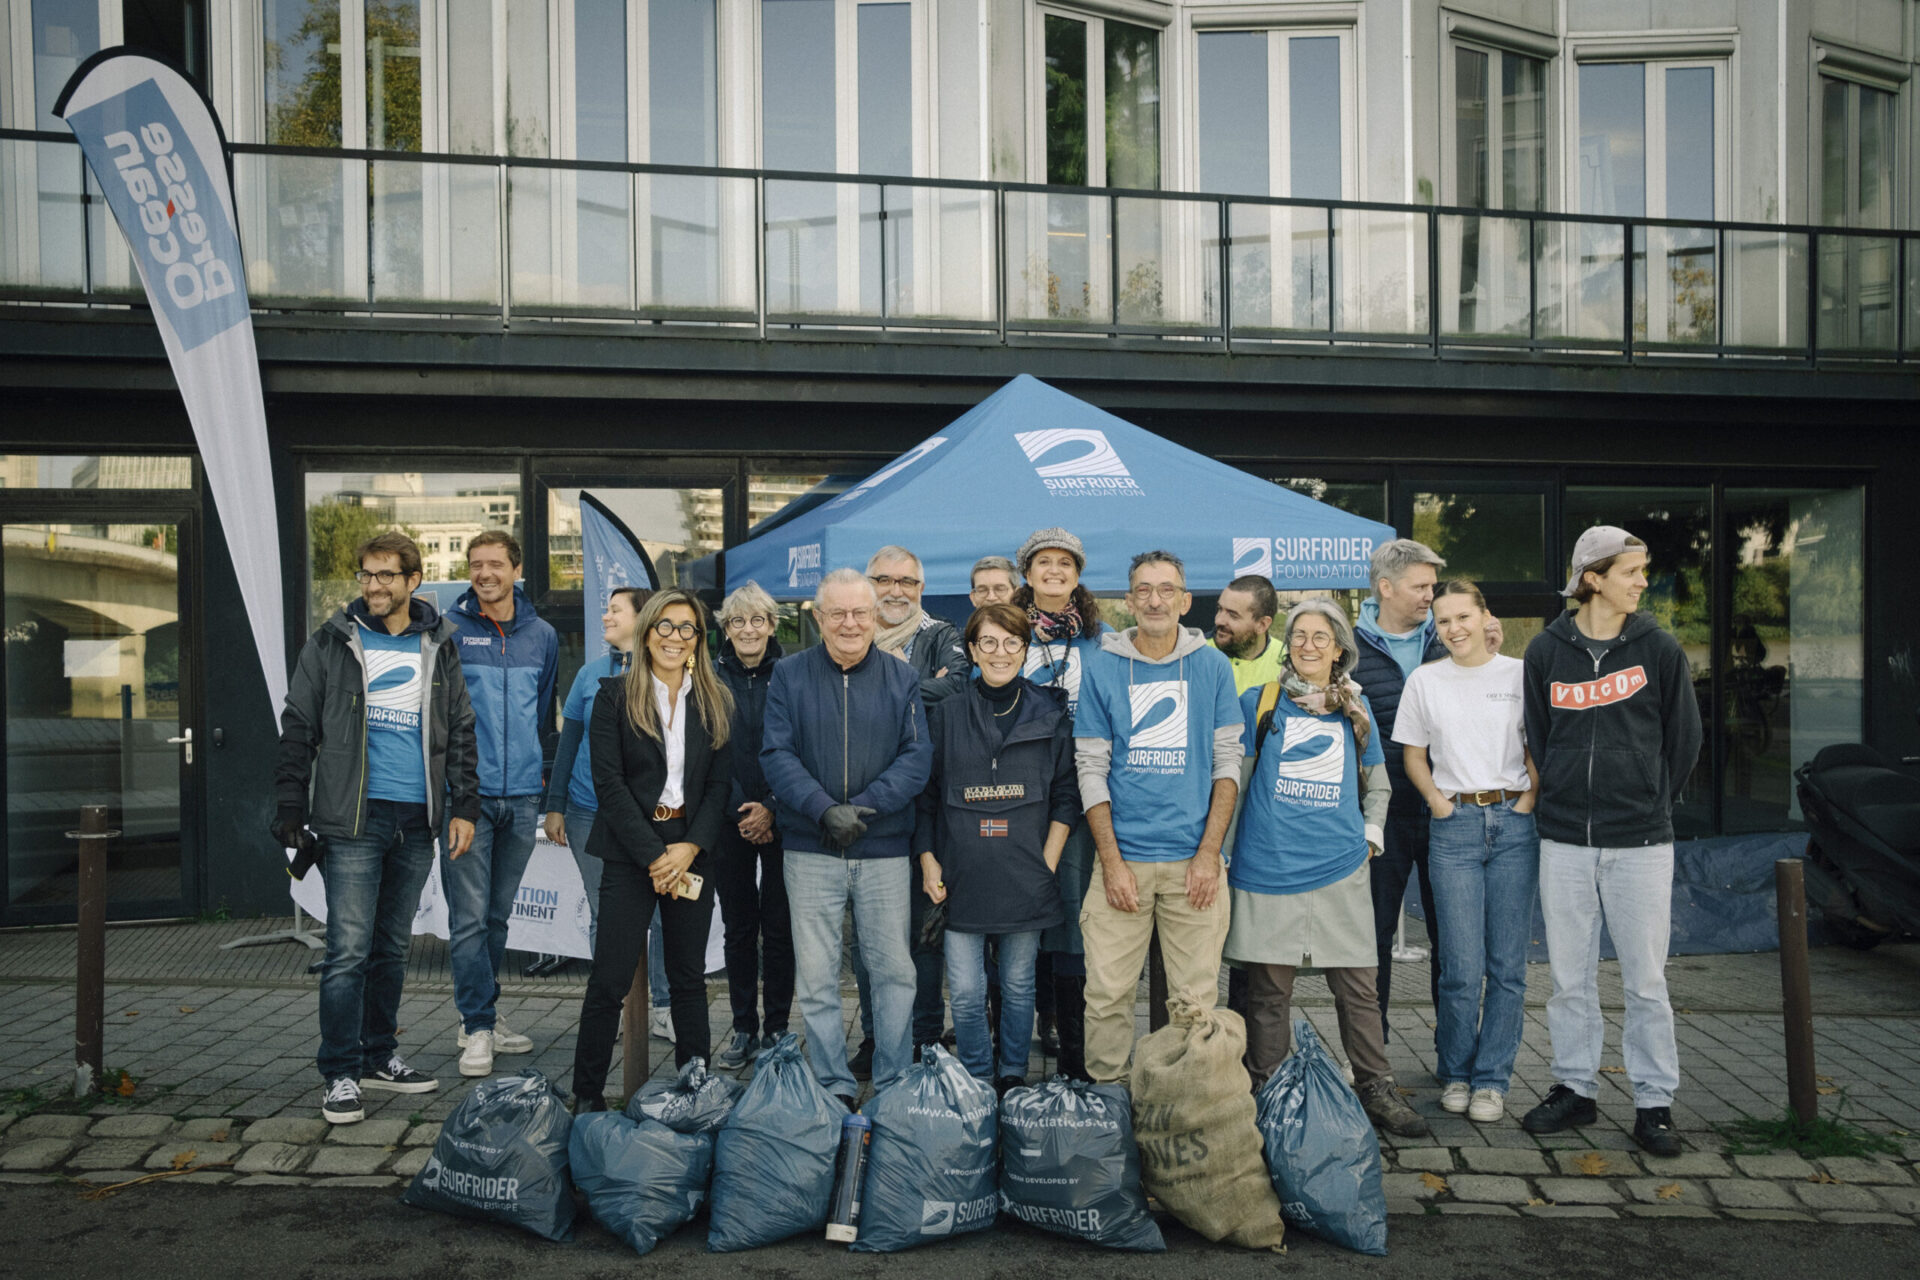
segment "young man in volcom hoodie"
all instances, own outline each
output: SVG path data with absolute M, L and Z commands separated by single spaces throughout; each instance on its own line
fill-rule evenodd
M 1703 737 L 1688 661 L 1678 642 L 1637 609 L 1647 585 L 1645 543 L 1621 528 L 1602 526 L 1585 530 L 1576 544 L 1565 594 L 1577 603 L 1530 642 L 1524 658 L 1525 734 L 1539 771 L 1540 890 L 1554 988 L 1547 1007 L 1555 1083 L 1545 1099 L 1521 1119 L 1531 1134 L 1554 1133 L 1594 1121 L 1604 1026 L 1597 994 L 1598 939 L 1603 919 L 1619 958 L 1626 1009 L 1622 1051 L 1636 1106 L 1635 1141 L 1656 1157 L 1680 1154 L 1669 1108 L 1679 1077 L 1677 1050 L 1665 977 L 1674 861 L 1672 807 L 1695 765 Z
M 1133 1036 L 1135 991 L 1156 924 L 1170 993 L 1184 991 L 1204 1008 L 1214 1008 L 1227 919 L 1221 846 L 1237 795 L 1243 721 L 1230 662 L 1195 629 L 1178 625 L 1191 603 L 1182 562 L 1168 551 L 1149 551 L 1135 557 L 1129 569 L 1129 598 L 1138 626 L 1101 635 L 1101 650 L 1085 665 L 1074 723 L 1077 773 L 1098 860 L 1081 912 L 1086 964 L 1085 1071 L 1099 1084 L 1126 1079 Z

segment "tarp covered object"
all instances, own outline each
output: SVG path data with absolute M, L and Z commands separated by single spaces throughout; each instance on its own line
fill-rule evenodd
M 1023 374 L 952 423 L 841 494 L 725 553 L 727 586 L 754 580 L 783 600 L 810 597 L 824 572 L 845 565 L 863 569 L 873 551 L 886 544 L 905 544 L 923 559 L 927 596 L 966 595 L 972 563 L 985 554 L 1012 555 L 1032 530 L 1061 525 L 1079 536 L 1089 553 L 1083 584 L 1096 593 L 1124 592 L 1129 556 L 1152 547 L 1171 550 L 1184 560 L 1190 583 L 1222 585 L 1243 574 L 1265 574 L 1279 589 L 1364 588 L 1373 549 L 1396 536 L 1391 527 L 1341 511 L 1173 443 Z

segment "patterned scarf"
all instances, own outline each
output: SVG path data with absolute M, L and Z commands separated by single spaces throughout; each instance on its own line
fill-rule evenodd
M 890 626 L 883 624 L 876 629 L 875 643 L 881 650 L 897 657 L 904 657 L 918 630 L 925 615 L 923 609 L 917 606 L 901 624 Z
M 1076 604 L 1070 598 L 1064 609 L 1052 612 L 1046 611 L 1031 603 L 1027 607 L 1027 614 L 1033 633 L 1033 641 L 1041 643 L 1067 641 L 1077 638 L 1083 631 L 1084 621 Z
M 1345 675 L 1324 686 L 1313 684 L 1300 675 L 1288 660 L 1281 674 L 1282 690 L 1297 706 L 1315 716 L 1337 711 L 1345 715 L 1352 725 L 1358 751 L 1364 753 L 1370 736 L 1371 722 L 1360 696 L 1360 687 Z

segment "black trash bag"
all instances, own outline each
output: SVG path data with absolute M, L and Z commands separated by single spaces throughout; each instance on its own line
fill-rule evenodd
M 990 1227 L 998 1211 L 997 1098 L 991 1086 L 974 1078 L 945 1048 L 937 1044 L 924 1047 L 921 1059 L 861 1108 L 872 1124 L 855 1252 L 891 1252 Z
M 714 1137 L 709 1133 L 682 1133 L 650 1118 L 636 1121 L 624 1114 L 603 1112 L 581 1116 L 574 1122 L 568 1148 L 574 1185 L 586 1195 L 592 1217 L 644 1256 L 662 1239 L 695 1216 L 705 1200 L 712 1168 Z
M 1262 1134 L 1265 1159 L 1287 1223 L 1327 1241 L 1364 1254 L 1386 1256 L 1387 1223 L 1378 1138 L 1357 1096 L 1306 1019 L 1293 1022 L 1293 1051 L 1257 1093 L 1257 1124 Z
M 709 1251 L 724 1252 L 754 1248 L 825 1227 L 830 1210 L 841 1125 L 847 1111 L 820 1087 L 802 1056 L 797 1035 L 787 1033 L 758 1057 L 755 1075 L 726 1119 L 717 1136 L 710 1214 Z
M 429 1159 L 401 1197 L 406 1204 L 454 1215 L 508 1223 L 553 1241 L 571 1241 L 575 1209 L 569 1177 L 568 1148 L 572 1118 L 562 1097 L 539 1071 L 529 1070 L 521 1074 L 487 1079 L 477 1083 L 446 1120 Z
M 734 1080 L 710 1072 L 704 1059 L 695 1056 L 672 1081 L 648 1081 L 628 1102 L 624 1112 L 632 1120 L 651 1119 L 683 1134 L 716 1133 L 740 1096 L 743 1087 Z
M 1112 1248 L 1156 1252 L 1166 1249 L 1160 1230 L 1149 1213 L 1141 1185 L 1141 1164 L 1132 1129 L 1130 1097 L 1126 1085 L 1093 1085 L 1058 1075 L 1038 1086 L 1011 1090 L 1000 1102 L 1000 1185 L 1002 1209 L 1024 1222 L 1055 1233 Z

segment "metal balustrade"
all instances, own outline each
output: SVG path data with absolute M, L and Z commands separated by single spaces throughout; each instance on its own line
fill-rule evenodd
M 477 156 L 234 146 L 229 149 L 252 304 L 262 313 L 401 313 L 427 325 L 446 317 L 598 322 L 638 334 L 664 331 L 758 337 L 940 335 L 965 341 L 1165 342 L 1186 350 L 1341 350 L 1436 357 L 1484 348 L 1554 353 L 1592 360 L 1914 361 L 1920 348 L 1920 233 L 904 178 Z M 127 306 L 140 300 L 129 257 L 70 136 L 0 129 L 0 302 Z

